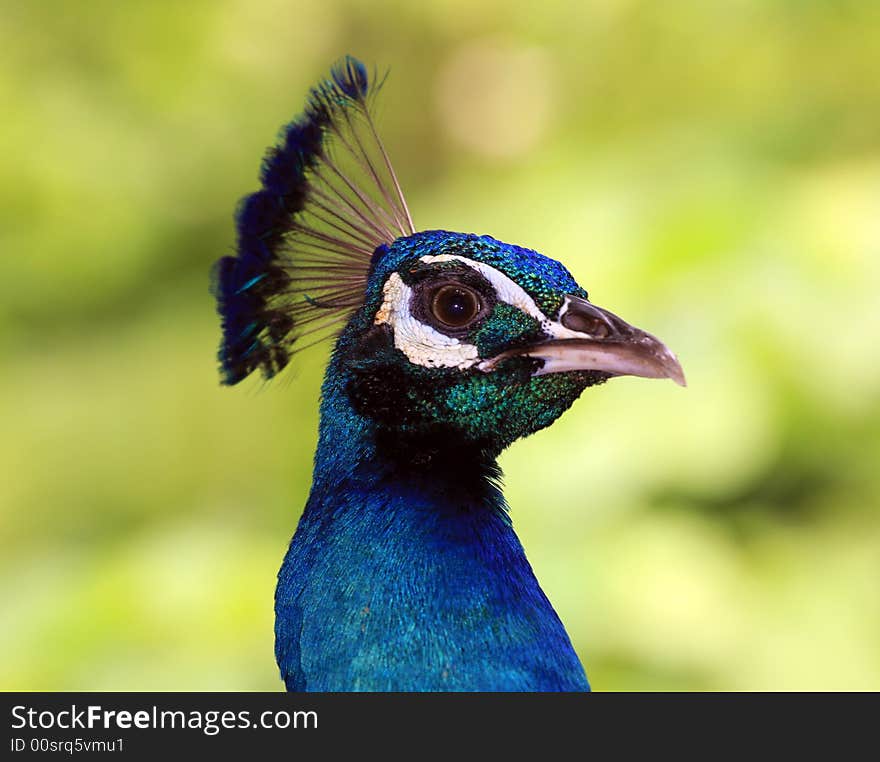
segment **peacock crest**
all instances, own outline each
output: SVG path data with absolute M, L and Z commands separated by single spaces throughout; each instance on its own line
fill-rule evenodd
M 223 382 L 232 386 L 259 369 L 268 380 L 288 365 L 292 354 L 335 335 L 363 301 L 371 260 L 378 247 L 415 232 L 410 214 L 390 158 L 377 132 L 371 108 L 375 96 L 384 81 L 369 77 L 364 64 L 349 55 L 334 64 L 329 78 L 311 89 L 303 114 L 282 129 L 277 144 L 268 150 L 261 167 L 261 189 L 241 199 L 237 212 L 237 254 L 219 259 L 213 268 L 212 287 L 222 319 L 223 338 L 218 354 Z

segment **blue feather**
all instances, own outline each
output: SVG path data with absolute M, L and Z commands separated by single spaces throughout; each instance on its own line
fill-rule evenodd
M 355 340 L 354 332 L 345 333 L 329 366 L 322 391 L 321 432 L 310 497 L 281 569 L 276 594 L 276 657 L 288 690 L 299 691 L 586 691 L 590 684 L 561 622 L 539 585 L 514 532 L 498 484 L 500 473 L 492 458 L 454 442 L 455 459 L 415 471 L 385 456 L 377 444 L 376 426 L 353 410 L 345 387 L 349 376 L 343 361 Z
M 399 202 L 384 188 L 362 139 L 355 132 L 357 125 L 350 114 L 358 110 L 369 119 L 366 100 L 371 87 L 365 66 L 349 55 L 332 67 L 330 78 L 311 89 L 303 114 L 281 130 L 278 143 L 267 151 L 260 170 L 261 189 L 241 199 L 236 214 L 237 254 L 221 258 L 215 265 L 211 285 L 222 321 L 223 337 L 218 355 L 223 383 L 234 385 L 258 369 L 269 379 L 287 365 L 299 336 L 331 328 L 340 322 L 340 317 L 358 305 L 356 285 L 363 284 L 374 248 L 397 237 L 382 215 L 404 218 L 396 206 Z M 330 157 L 329 144 L 335 138 L 367 176 L 366 184 L 375 184 L 389 203 L 382 211 L 342 168 L 342 156 Z M 325 260 L 331 267 L 320 267 Z
M 333 66 L 331 72 L 332 79 L 340 91 L 349 97 L 356 100 L 362 100 L 366 97 L 369 87 L 369 81 L 366 69 L 363 63 L 351 56 L 347 56 Z
M 379 139 L 367 105 L 375 88 L 361 62 L 347 56 L 332 67 L 329 79 L 311 89 L 303 115 L 285 128 L 262 162 L 261 189 L 244 199 L 237 210 L 237 252 L 216 262 L 213 286 L 222 320 L 221 371 L 224 382 L 233 385 L 258 369 L 268 379 L 285 368 L 305 335 L 338 335 L 323 383 L 318 447 L 310 496 L 281 568 L 276 591 L 276 659 L 289 690 L 426 690 L 586 691 L 590 685 L 565 629 L 539 585 L 516 536 L 501 491 L 497 457 L 510 443 L 552 424 L 588 388 L 622 372 L 685 381 L 676 359 L 660 341 L 588 302 L 587 294 L 562 264 L 535 251 L 484 236 L 437 230 L 416 232 L 390 160 Z

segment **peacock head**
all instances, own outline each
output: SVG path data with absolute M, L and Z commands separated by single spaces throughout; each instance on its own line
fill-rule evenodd
M 369 104 L 375 91 L 362 64 L 348 56 L 332 69 L 331 78 L 312 89 L 304 115 L 283 130 L 279 145 L 269 151 L 263 165 L 261 190 L 244 199 L 238 213 L 238 253 L 217 261 L 214 287 L 225 332 L 219 356 L 225 383 L 236 383 L 259 368 L 267 379 L 282 370 L 293 353 L 328 336 L 338 337 L 329 371 L 355 411 L 396 441 L 429 440 L 455 446 L 475 445 L 493 455 L 518 438 L 548 426 L 568 408 L 586 388 L 621 374 L 670 379 L 684 386 L 684 375 L 676 358 L 661 341 L 592 303 L 562 264 L 531 250 L 478 235 L 439 231 L 416 232 L 393 169 L 373 123 Z
M 445 436 L 460 443 L 477 443 L 490 450 L 500 450 L 518 438 L 548 426 L 574 402 L 584 389 L 621 374 L 666 378 L 685 383 L 679 363 L 662 342 L 591 303 L 563 265 L 536 252 L 484 236 L 430 230 L 402 238 L 376 250 L 364 304 L 341 335 L 337 352 L 339 365 L 349 376 L 346 390 L 355 408 L 382 428 L 405 434 Z

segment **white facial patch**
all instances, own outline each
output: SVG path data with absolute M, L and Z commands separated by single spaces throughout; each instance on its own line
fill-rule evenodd
M 477 347 L 446 335 L 419 321 L 411 314 L 410 305 L 413 292 L 396 273 L 391 273 L 383 288 L 383 302 L 375 317 L 375 324 L 389 324 L 393 330 L 395 347 L 401 350 L 411 362 L 426 367 L 452 367 L 464 369 L 477 365 L 479 369 L 490 370 L 489 360 L 480 361 Z M 507 276 L 492 266 L 456 255 L 443 254 L 434 256 L 427 255 L 420 258 L 425 264 L 458 261 L 482 275 L 492 286 L 498 300 L 515 307 L 539 322 L 549 339 L 585 338 L 586 334 L 572 330 L 546 316 L 524 289 Z M 560 311 L 560 320 L 568 306 L 567 299 Z
M 389 324 L 393 330 L 395 347 L 404 353 L 410 362 L 425 367 L 442 367 L 464 369 L 471 367 L 480 360 L 477 347 L 441 333 L 418 320 L 411 314 L 410 307 L 413 292 L 411 288 L 405 284 L 397 273 L 391 273 L 383 288 L 383 303 L 375 317 L 375 324 Z
M 424 256 L 420 258 L 424 263 L 451 261 L 459 261 L 482 275 L 493 287 L 499 300 L 517 308 L 540 323 L 549 338 L 556 339 L 584 338 L 585 334 L 569 329 L 546 316 L 524 289 L 510 278 L 495 268 L 484 263 L 472 260 L 456 255 Z M 560 312 L 560 319 L 567 308 L 567 299 Z

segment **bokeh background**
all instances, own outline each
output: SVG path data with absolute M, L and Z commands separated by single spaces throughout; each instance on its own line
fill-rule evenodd
M 502 458 L 513 516 L 533 564 L 598 689 L 879 689 L 880 664 L 880 4 L 868 0 L 576 1 L 443 0 L 429 3 L 381 0 L 46 1 L 0 3 L 0 350 L 0 689 L 280 689 L 272 654 L 273 580 L 308 492 L 324 349 L 311 350 L 281 382 L 221 389 L 215 366 L 218 325 L 208 287 L 208 266 L 232 247 L 235 200 L 256 187 L 259 160 L 279 127 L 298 113 L 307 89 L 345 51 L 390 69 L 378 117 L 419 227 L 474 231 L 533 247 L 566 263 L 596 301 L 665 338 L 682 359 L 690 387 L 626 378 L 589 391 L 557 425 L 515 446 Z

